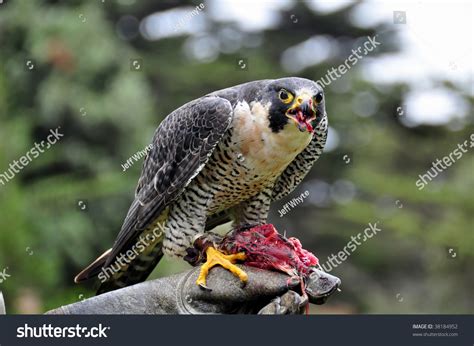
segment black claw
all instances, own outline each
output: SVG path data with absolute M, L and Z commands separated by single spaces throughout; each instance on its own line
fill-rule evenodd
M 196 266 L 200 261 L 200 254 L 198 250 L 194 248 L 187 248 L 186 250 L 187 254 L 183 259 L 190 264 L 194 266 Z
M 210 292 L 213 290 L 207 286 L 203 284 L 199 284 L 199 287 L 204 290 Z

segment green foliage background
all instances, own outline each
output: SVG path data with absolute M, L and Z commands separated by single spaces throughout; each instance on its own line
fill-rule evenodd
M 120 38 L 117 22 L 123 15 L 132 15 L 140 20 L 150 14 L 180 7 L 197 6 L 199 2 L 113 1 L 38 1 L 18 0 L 0 4 L 0 173 L 49 134 L 49 130 L 61 126 L 64 138 L 21 171 L 12 181 L 0 186 L 0 271 L 6 267 L 10 277 L 0 284 L 9 312 L 24 313 L 40 312 L 93 295 L 93 285 L 77 286 L 71 281 L 77 272 L 112 244 L 129 206 L 141 168 L 141 162 L 123 173 L 121 166 L 130 156 L 148 145 L 155 128 L 169 112 L 188 101 L 215 90 L 252 80 L 287 76 L 280 63 L 281 52 L 315 35 L 323 34 L 346 43 L 335 59 L 308 67 L 296 75 L 316 80 L 323 76 L 327 69 L 342 64 L 352 49 L 367 37 L 380 33 L 384 43 L 370 58 L 392 54 L 399 49 L 392 23 L 364 29 L 351 25 L 349 14 L 357 4 L 330 14 L 317 13 L 302 2 L 296 2 L 282 13 L 282 18 L 298 17 L 298 24 L 285 19 L 272 28 L 251 35 L 232 23 L 218 21 L 204 14 L 210 36 L 218 40 L 223 29 L 230 28 L 247 42 L 255 41 L 259 44 L 243 46 L 233 53 L 221 53 L 212 61 L 199 61 L 186 54 L 188 34 L 150 42 L 139 35 L 129 40 Z M 339 146 L 324 154 L 303 184 L 292 194 L 274 205 L 270 220 L 280 231 L 297 237 L 324 262 L 329 255 L 341 251 L 351 237 L 364 229 L 369 222 L 379 221 L 383 231 L 357 249 L 350 258 L 332 272 L 343 279 L 343 291 L 323 307 L 313 308 L 312 312 L 371 313 L 472 313 L 474 309 L 472 268 L 474 256 L 474 165 L 471 151 L 420 192 L 414 183 L 430 166 L 432 161 L 448 154 L 474 132 L 472 114 L 455 132 L 447 126 L 405 127 L 396 113 L 410 87 L 404 84 L 383 86 L 367 81 L 357 66 L 325 91 L 331 127 L 339 133 Z M 353 113 L 353 100 L 368 92 L 377 100 L 379 107 L 375 115 L 363 118 Z M 311 192 L 308 200 L 281 219 L 277 211 L 287 202 L 307 190 Z M 153 278 L 185 269 L 185 264 L 165 259 L 153 274 Z M 440 79 L 438 84 L 450 89 L 472 105 L 472 94 Z M 355 192 L 348 200 L 340 202 L 330 197 L 349 184 Z M 130 59 L 140 59 L 144 67 L 139 71 L 131 71 Z M 248 70 L 239 70 L 236 61 L 242 57 L 248 59 Z M 447 247 L 457 247 L 457 259 L 449 259 Z M 77 206 L 80 200 L 88 203 L 85 212 Z M 24 66 L 31 59 L 36 67 L 30 71 Z M 316 203 L 321 193 L 324 201 Z M 344 155 L 352 160 L 345 164 Z M 213 4 L 206 2 L 206 10 Z

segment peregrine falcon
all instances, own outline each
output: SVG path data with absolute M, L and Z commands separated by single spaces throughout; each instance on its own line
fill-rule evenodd
M 145 159 L 133 201 L 113 246 L 74 278 L 77 283 L 96 276 L 102 281 L 98 294 L 144 281 L 165 253 L 177 257 L 185 257 L 197 238 L 206 236 L 212 228 L 232 220 L 235 226 L 265 224 L 271 203 L 291 193 L 303 179 L 322 152 L 326 141 L 328 126 L 323 89 L 313 81 L 302 78 L 291 77 L 272 80 L 253 81 L 214 92 L 185 104 L 168 115 L 156 130 L 152 140 L 152 148 Z M 206 261 L 202 267 L 197 283 L 205 288 L 207 272 L 217 264 L 229 270 L 245 282 L 248 276 L 234 264 L 236 260 L 245 258 L 245 254 L 225 255 L 211 246 L 205 250 Z

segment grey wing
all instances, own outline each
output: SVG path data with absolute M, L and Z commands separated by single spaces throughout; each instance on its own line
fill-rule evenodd
M 315 133 L 313 139 L 307 147 L 299 154 L 296 157 L 286 168 L 275 183 L 272 195 L 272 201 L 278 200 L 284 197 L 293 191 L 301 182 L 308 173 L 313 165 L 321 155 L 327 139 L 328 125 L 327 118 L 326 115 L 315 129 Z
M 229 127 L 231 123 L 233 112 L 230 102 L 220 97 L 208 96 L 191 102 L 172 112 L 160 125 L 154 134 L 152 147 L 145 160 L 136 191 L 135 198 L 128 212 L 120 232 L 115 242 L 106 266 L 112 262 L 116 256 L 133 245 L 141 232 L 151 225 L 172 201 L 176 199 L 190 182 L 201 170 L 208 160 L 214 149 Z

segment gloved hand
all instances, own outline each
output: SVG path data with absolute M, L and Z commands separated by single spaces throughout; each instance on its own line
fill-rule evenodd
M 208 277 L 208 286 L 212 291 L 204 290 L 197 286 L 195 282 L 199 273 L 199 266 L 183 273 L 142 283 L 107 293 L 49 311 L 48 314 L 197 314 L 214 313 L 233 314 L 237 313 L 248 314 L 293 314 L 302 313 L 309 301 L 318 304 L 323 304 L 327 297 L 335 291 L 340 284 L 340 279 L 316 269 L 309 278 L 306 287 L 307 299 L 297 292 L 301 288 L 299 280 L 282 273 L 258 269 L 246 266 L 240 266 L 247 272 L 249 279 L 244 288 L 239 279 L 226 270 L 220 267 L 213 268 Z

